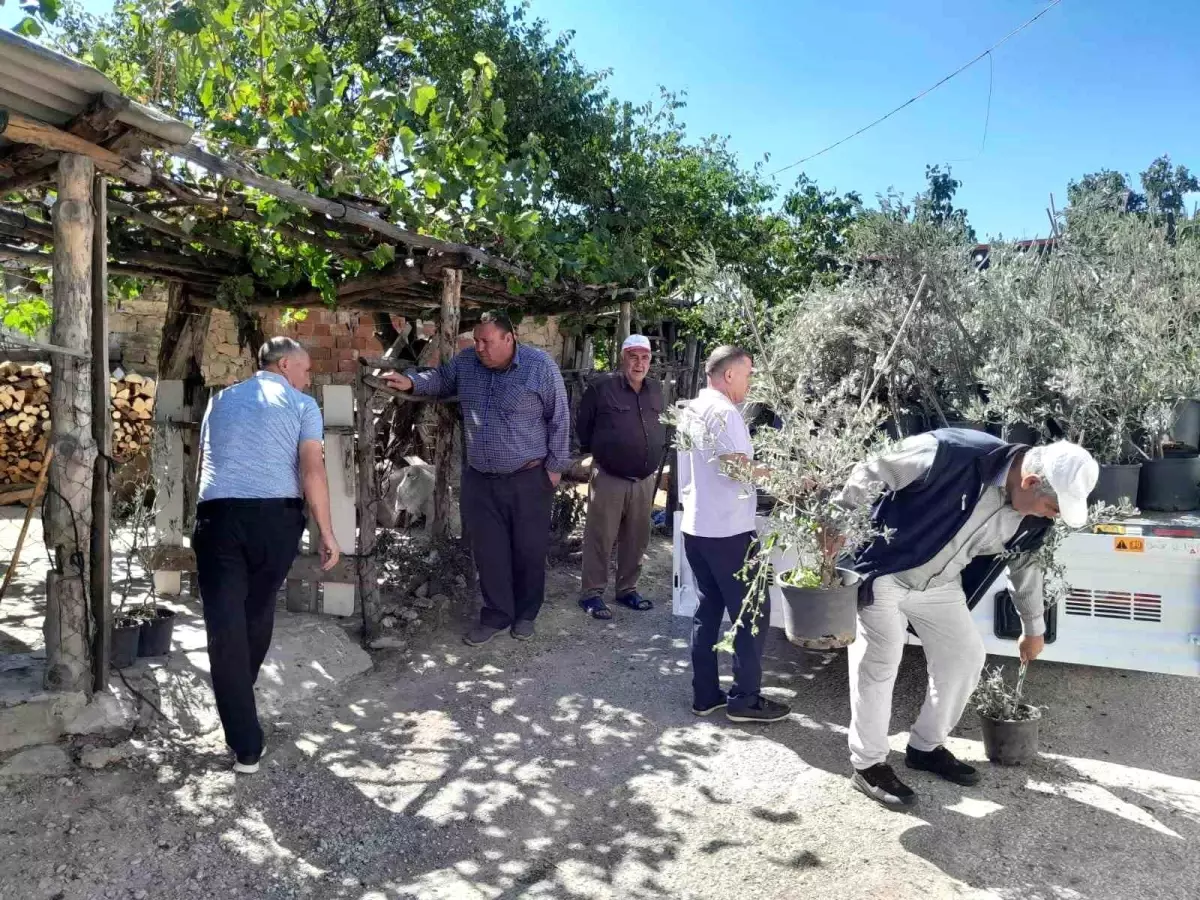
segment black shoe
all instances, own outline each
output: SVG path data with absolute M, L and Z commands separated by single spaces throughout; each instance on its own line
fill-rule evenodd
M 918 802 L 915 793 L 898 779 L 891 767 L 884 762 L 862 770 L 856 770 L 851 779 L 852 785 L 867 796 L 890 809 L 901 809 L 913 806 Z
M 504 630 L 480 624 L 475 626 L 466 633 L 463 637 L 463 642 L 470 646 L 481 646 L 488 643 Z
M 906 749 L 906 766 L 911 769 L 930 772 L 958 785 L 971 786 L 978 784 L 981 776 L 974 767 L 961 762 L 944 746 L 940 746 L 932 751 L 919 751 L 910 746 Z
M 791 712 L 791 706 L 759 696 L 752 705 L 739 701 L 735 705 L 728 706 L 726 715 L 729 721 L 741 723 L 773 723 L 787 718 Z
M 263 751 L 253 754 L 242 754 L 236 756 L 233 771 L 238 774 L 253 774 L 258 772 Z
M 728 706 L 728 698 L 725 692 L 719 692 L 719 698 L 716 702 L 703 706 L 697 705 L 694 701 L 692 705 L 692 711 L 695 716 L 706 717 Z
M 524 641 L 531 640 L 536 634 L 534 622 L 530 620 L 517 620 L 512 626 L 510 630 L 511 636 L 515 639 Z

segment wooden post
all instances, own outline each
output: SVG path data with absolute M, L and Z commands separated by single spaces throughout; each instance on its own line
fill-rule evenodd
M 450 492 L 450 480 L 452 467 L 459 464 L 453 455 L 454 434 L 458 416 L 455 408 L 448 404 L 439 404 L 436 411 L 437 439 L 434 457 L 435 477 L 433 522 L 431 530 L 435 539 L 447 536 L 449 532 Z M 444 363 L 452 359 L 455 353 L 460 316 L 462 273 L 459 269 L 443 269 L 442 295 L 440 319 L 440 360 Z
M 110 535 L 111 501 L 109 478 L 109 459 L 111 455 L 111 419 L 107 412 L 110 400 L 110 378 L 108 358 L 107 233 L 106 196 L 107 178 L 101 175 L 95 178 L 93 187 L 94 227 L 92 244 L 91 377 L 93 420 L 93 432 L 97 453 L 92 489 L 92 515 L 90 584 L 92 616 L 95 632 L 93 639 L 93 688 L 101 692 L 107 687 L 111 634 L 111 546 Z
M 685 399 L 693 399 L 698 392 L 695 374 L 698 352 L 698 340 L 693 336 L 687 339 L 684 357 L 684 367 L 680 377 L 682 382 L 680 394 Z
M 618 358 L 621 346 L 626 338 L 630 337 L 632 325 L 632 301 L 623 301 L 620 303 L 619 320 L 616 338 L 616 348 L 618 352 Z
M 92 270 L 94 212 L 92 202 L 95 165 L 88 158 L 68 153 L 59 160 L 57 178 L 58 194 L 54 209 L 54 314 L 51 343 L 81 351 L 81 356 L 53 354 L 51 381 L 51 442 L 55 452 L 50 465 L 43 528 L 50 564 L 47 580 L 47 605 L 44 627 L 47 657 L 45 685 L 48 690 L 92 692 L 91 639 L 87 591 L 91 573 L 92 486 L 96 455 L 92 418 L 92 400 L 87 353 L 91 348 Z
M 382 617 L 378 581 L 378 569 L 374 556 L 378 523 L 379 492 L 375 466 L 375 428 L 370 403 L 373 392 L 364 381 L 365 368 L 360 365 L 356 374 L 355 389 L 356 415 L 356 462 L 358 471 L 357 510 L 357 584 L 363 623 L 363 639 L 365 643 L 377 635 Z

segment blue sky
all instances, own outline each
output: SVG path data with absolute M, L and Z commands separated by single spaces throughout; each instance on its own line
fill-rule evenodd
M 877 128 L 805 165 L 804 170 L 823 187 L 858 191 L 867 201 L 892 186 L 910 195 L 922 187 L 925 164 L 949 162 L 963 185 L 959 197 L 981 235 L 1044 236 L 1049 194 L 1062 206 L 1069 179 L 1106 166 L 1135 175 L 1160 153 L 1200 170 L 1200 124 L 1194 92 L 1200 83 L 1200 53 L 1194 52 L 1194 35 L 1200 32 L 1200 4 L 1192 0 L 1066 0 L 995 53 L 987 144 L 981 149 L 989 85 L 987 59 Z M 844 0 L 840 3 L 778 0 L 533 0 L 533 11 L 557 31 L 574 29 L 576 52 L 588 67 L 613 69 L 609 85 L 615 96 L 637 101 L 656 97 L 658 84 L 689 94 L 684 118 L 693 134 L 726 134 L 747 163 L 770 153 L 769 171 L 784 166 L 848 134 L 940 79 L 1043 8 L 1046 0 L 979 0 L 972 4 L 942 0 Z M 0 10 L 0 26 L 17 20 L 16 0 L 8 0 Z M 110 0 L 85 0 L 90 9 L 109 9 Z M 789 183 L 797 170 L 778 176 Z

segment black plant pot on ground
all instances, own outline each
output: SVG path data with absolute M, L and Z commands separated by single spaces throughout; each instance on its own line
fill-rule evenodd
M 131 618 L 118 618 L 112 623 L 111 634 L 110 664 L 113 668 L 122 669 L 132 665 L 137 659 L 142 624 L 139 620 Z
M 791 643 L 809 650 L 825 650 L 841 648 L 853 642 L 855 634 L 859 576 L 852 572 L 842 572 L 843 585 L 826 588 L 811 588 L 797 587 L 778 580 L 784 602 L 785 633 Z
M 1022 707 L 1029 717 L 1018 720 L 999 720 L 980 715 L 985 753 L 989 761 L 999 765 L 1014 766 L 1030 762 L 1038 752 L 1040 711 L 1030 707 Z
M 1137 505 L 1139 497 L 1139 485 L 1142 467 L 1140 463 L 1132 464 L 1100 464 L 1099 469 L 1099 477 L 1095 488 L 1088 499 L 1089 506 L 1099 501 L 1108 505 L 1119 506 L 1122 498 L 1127 498 L 1130 504 Z
M 1145 462 L 1142 466 L 1137 504 L 1142 510 L 1176 512 L 1200 508 L 1200 456 L 1193 454 L 1186 457 L 1155 459 Z
M 137 654 L 141 657 L 153 657 L 166 655 L 170 650 L 176 613 L 174 611 L 162 608 L 157 608 L 153 611 L 153 618 L 142 619 Z

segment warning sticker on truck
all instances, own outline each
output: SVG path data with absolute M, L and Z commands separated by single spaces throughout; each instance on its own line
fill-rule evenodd
M 1145 542 L 1143 538 L 1126 536 L 1114 538 L 1114 550 L 1118 552 L 1141 553 L 1145 553 Z

